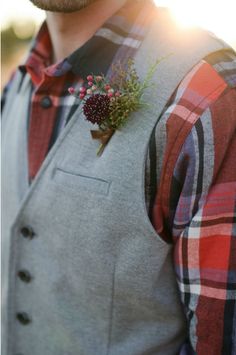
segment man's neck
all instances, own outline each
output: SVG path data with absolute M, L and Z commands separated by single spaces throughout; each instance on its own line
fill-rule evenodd
M 53 63 L 61 60 L 66 57 L 89 40 L 94 34 L 103 24 L 104 22 L 116 12 L 125 4 L 126 0 L 98 0 L 80 11 L 69 13 L 61 13 L 47 12 L 47 23 L 52 42 L 53 52 Z

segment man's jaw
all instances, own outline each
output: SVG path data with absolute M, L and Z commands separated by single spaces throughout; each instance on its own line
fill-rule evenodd
M 86 7 L 92 3 L 99 0 L 30 0 L 34 5 L 43 10 L 48 11 L 54 12 L 69 13 L 73 12 L 78 11 Z

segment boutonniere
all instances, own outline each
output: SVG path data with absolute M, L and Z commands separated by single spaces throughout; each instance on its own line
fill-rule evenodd
M 86 80 L 77 93 L 73 87 L 68 88 L 69 93 L 82 101 L 83 107 L 82 107 L 85 118 L 93 124 L 97 124 L 99 128 L 98 130 L 91 130 L 92 139 L 98 139 L 101 143 L 97 152 L 97 155 L 101 155 L 105 147 L 111 138 L 115 131 L 120 129 L 127 121 L 131 113 L 149 105 L 144 101 L 143 96 L 146 89 L 151 85 L 150 81 L 155 71 L 158 64 L 162 59 L 155 62 L 149 69 L 146 76 L 142 82 L 140 81 L 136 70 L 134 66 L 134 61 L 130 58 L 126 71 L 119 63 L 112 66 L 112 79 L 109 83 L 104 75 L 95 76 L 91 75 L 87 76 Z

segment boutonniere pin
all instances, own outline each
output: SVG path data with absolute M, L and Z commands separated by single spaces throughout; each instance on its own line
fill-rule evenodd
M 70 87 L 68 90 L 70 94 L 82 101 L 83 107 L 82 107 L 85 118 L 93 124 L 97 124 L 99 128 L 98 130 L 91 130 L 92 139 L 98 139 L 101 143 L 97 152 L 98 157 L 101 155 L 105 147 L 111 138 L 115 131 L 120 129 L 127 121 L 131 113 L 149 105 L 143 99 L 143 95 L 145 91 L 151 84 L 150 82 L 158 64 L 162 59 L 155 62 L 149 69 L 143 82 L 140 81 L 136 70 L 134 66 L 134 61 L 130 59 L 126 70 L 119 64 L 113 65 L 112 70 L 113 78 L 109 83 L 104 75 L 95 76 L 90 74 L 82 87 L 76 92 L 74 88 Z

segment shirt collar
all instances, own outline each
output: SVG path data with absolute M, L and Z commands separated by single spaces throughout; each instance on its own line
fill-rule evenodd
M 114 15 L 105 22 L 102 27 L 98 29 L 92 38 L 88 40 L 85 44 L 76 50 L 69 56 L 63 60 L 53 65 L 49 65 L 52 53 L 52 46 L 46 22 L 43 23 L 36 37 L 33 42 L 27 59 L 24 65 L 20 66 L 21 71 L 27 71 L 31 76 L 33 82 L 37 84 L 42 80 L 44 73 L 52 77 L 58 77 L 64 75 L 70 71 L 82 78 L 86 78 L 87 74 L 106 74 L 109 70 L 110 65 L 115 59 L 120 61 L 124 60 L 127 56 L 132 57 L 140 45 L 146 33 L 148 25 L 150 21 L 154 6 L 149 0 L 138 2 L 139 1 L 128 0 L 128 2 Z

